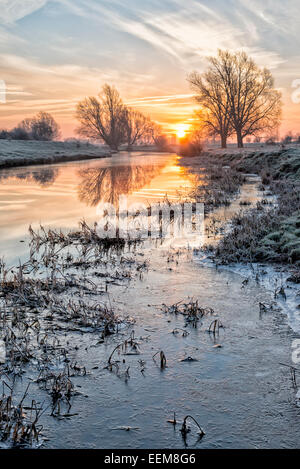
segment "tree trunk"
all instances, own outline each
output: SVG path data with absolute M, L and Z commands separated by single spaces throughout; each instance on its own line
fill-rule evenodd
M 243 144 L 243 140 L 241 131 L 237 131 L 237 142 L 238 148 L 242 148 L 244 147 Z
M 221 148 L 225 148 L 223 149 L 227 148 L 227 136 L 223 135 L 221 135 Z

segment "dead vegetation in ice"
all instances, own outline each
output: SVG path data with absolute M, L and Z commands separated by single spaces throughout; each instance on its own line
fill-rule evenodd
M 83 221 L 78 230 L 67 233 L 41 228 L 37 233 L 30 228 L 30 253 L 28 261 L 15 267 L 7 267 L 2 259 L 0 266 L 0 339 L 2 344 L 0 366 L 0 374 L 2 393 L 0 400 L 0 441 L 7 446 L 25 446 L 39 445 L 43 440 L 43 430 L 39 422 L 44 413 L 58 419 L 72 417 L 72 403 L 79 391 L 73 382 L 73 377 L 84 377 L 89 373 L 88 364 L 78 362 L 76 358 L 78 347 L 77 338 L 85 334 L 93 334 L 96 339 L 96 346 L 102 344 L 106 337 L 116 333 L 125 325 L 132 322 L 130 318 L 117 315 L 110 301 L 109 292 L 111 284 L 125 284 L 135 276 L 140 278 L 147 267 L 147 262 L 143 260 L 139 262 L 133 253 L 139 241 L 101 238 L 97 233 L 96 226 L 90 227 Z M 37 401 L 30 385 L 37 386 L 45 395 L 45 402 Z M 23 394 L 18 391 L 19 387 L 27 389 Z

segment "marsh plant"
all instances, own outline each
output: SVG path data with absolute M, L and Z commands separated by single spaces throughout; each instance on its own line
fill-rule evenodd
M 200 244 L 204 234 L 204 203 L 187 201 L 171 203 L 166 196 L 163 201 L 148 205 L 141 203 L 128 204 L 127 196 L 120 195 L 117 206 L 110 203 L 100 203 L 97 208 L 98 222 L 95 227 L 98 234 L 102 238 L 133 240 L 143 240 L 149 238 L 155 239 L 162 238 L 181 238 L 188 239 L 196 234 L 198 235 Z
M 145 260 L 138 262 L 134 254 L 138 241 L 119 238 L 109 239 L 100 237 L 95 228 L 81 222 L 79 229 L 65 233 L 40 227 L 40 231 L 34 231 L 30 226 L 30 255 L 28 260 L 14 267 L 8 267 L 2 259 L 0 266 L 0 347 L 0 374 L 3 391 L 0 401 L 0 438 L 8 444 L 28 445 L 37 444 L 42 440 L 43 428 L 37 423 L 44 411 L 51 416 L 57 418 L 72 417 L 71 408 L 78 393 L 73 378 L 83 378 L 88 374 L 87 366 L 76 359 L 79 339 L 84 334 L 94 334 L 97 341 L 95 346 L 99 346 L 107 337 L 118 332 L 120 326 L 130 324 L 130 318 L 116 316 L 109 295 L 110 285 L 119 282 L 127 283 L 135 276 L 139 277 L 148 266 Z M 28 381 L 34 384 L 32 388 L 28 386 L 20 401 L 16 401 L 15 388 L 25 386 Z M 37 389 L 45 394 L 45 406 L 38 404 L 34 395 Z M 126 347 L 134 348 L 135 339 L 132 335 L 127 342 Z
M 208 307 L 204 307 L 199 304 L 199 300 L 190 299 L 187 302 L 181 301 L 172 305 L 162 305 L 162 311 L 168 314 L 182 315 L 184 317 L 186 325 L 191 325 L 196 328 L 203 318 L 207 317 L 216 316 L 215 312 L 212 308 Z M 216 330 L 218 331 L 221 326 L 216 327 L 211 331 L 215 332 Z M 178 333 L 178 330 L 174 330 L 173 333 Z M 222 324 L 217 319 L 218 323 Z
M 38 445 L 40 440 L 40 435 L 42 431 L 43 427 L 39 424 L 39 420 L 43 412 L 43 408 L 40 407 L 35 400 L 32 400 L 30 405 L 26 406 L 24 402 L 28 395 L 29 385 L 27 387 L 24 394 L 19 401 L 16 402 L 13 396 L 13 388 L 5 382 L 3 380 L 3 391 L 0 397 L 0 439 L 2 442 L 15 447 Z

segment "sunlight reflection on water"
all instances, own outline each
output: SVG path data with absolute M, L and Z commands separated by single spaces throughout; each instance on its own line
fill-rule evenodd
M 97 221 L 97 205 L 101 202 L 108 202 L 117 205 L 120 195 L 126 195 L 130 204 L 136 202 L 152 203 L 161 200 L 166 196 L 173 201 L 179 198 L 179 193 L 185 193 L 193 184 L 194 176 L 188 175 L 186 170 L 177 165 L 178 156 L 174 154 L 144 153 L 120 153 L 108 159 L 90 160 L 60 164 L 9 169 L 0 171 L 0 256 L 4 255 L 7 260 L 14 260 L 25 255 L 26 251 L 24 244 L 19 242 L 25 239 L 30 224 L 37 228 L 39 224 L 55 228 L 67 229 L 77 227 L 80 220 L 84 218 L 89 224 Z

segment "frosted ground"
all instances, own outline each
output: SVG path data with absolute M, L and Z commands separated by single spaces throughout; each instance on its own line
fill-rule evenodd
M 0 140 L 0 168 L 29 165 L 36 164 L 55 163 L 59 162 L 91 158 L 100 158 L 112 156 L 111 153 L 107 148 L 102 145 L 96 145 L 88 143 L 66 142 L 25 141 L 4 140 Z

